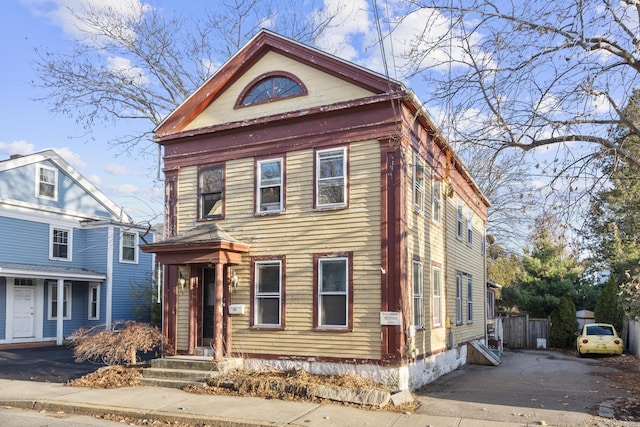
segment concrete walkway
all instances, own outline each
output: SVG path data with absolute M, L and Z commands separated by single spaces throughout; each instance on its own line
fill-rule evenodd
M 222 426 L 330 426 L 467 427 L 504 427 L 534 425 L 531 421 L 520 423 L 501 422 L 420 414 L 410 414 L 381 411 L 369 411 L 341 405 L 309 403 L 247 397 L 200 395 L 169 388 L 144 386 L 113 389 L 95 389 L 66 386 L 62 384 L 12 380 L 0 380 L 0 406 L 88 415 L 99 415 L 108 413 L 141 418 L 191 422 L 195 425 L 202 424 Z

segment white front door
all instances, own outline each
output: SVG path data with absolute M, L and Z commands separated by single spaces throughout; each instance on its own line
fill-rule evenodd
M 25 338 L 34 337 L 34 287 L 28 287 L 16 286 L 14 289 L 14 303 L 13 338 Z

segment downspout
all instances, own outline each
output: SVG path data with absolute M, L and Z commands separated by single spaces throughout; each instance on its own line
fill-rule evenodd
M 113 277 L 114 248 L 114 227 L 109 225 L 108 230 L 107 260 L 106 285 L 106 302 L 105 325 L 105 329 L 110 329 L 112 321 L 112 311 Z

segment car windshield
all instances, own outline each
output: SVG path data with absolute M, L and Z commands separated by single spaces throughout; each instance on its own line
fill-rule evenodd
M 612 336 L 614 335 L 612 327 L 608 326 L 603 326 L 600 325 L 596 326 L 587 326 L 587 331 L 586 335 L 603 335 Z

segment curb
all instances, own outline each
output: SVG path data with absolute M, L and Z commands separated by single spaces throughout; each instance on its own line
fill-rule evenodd
M 171 423 L 178 422 L 183 422 L 189 424 L 198 425 L 207 424 L 222 427 L 245 427 L 268 426 L 273 427 L 275 424 L 239 419 L 229 419 L 221 417 L 204 417 L 190 414 L 178 415 L 172 413 L 161 411 L 147 411 L 131 409 L 126 409 L 121 407 L 99 406 L 91 404 L 79 403 L 74 403 L 46 400 L 0 400 L 0 405 L 6 407 L 12 407 L 31 410 L 55 412 L 64 412 L 70 414 L 92 416 L 103 416 L 109 414 L 125 417 L 135 418 L 140 420 L 149 419 Z

